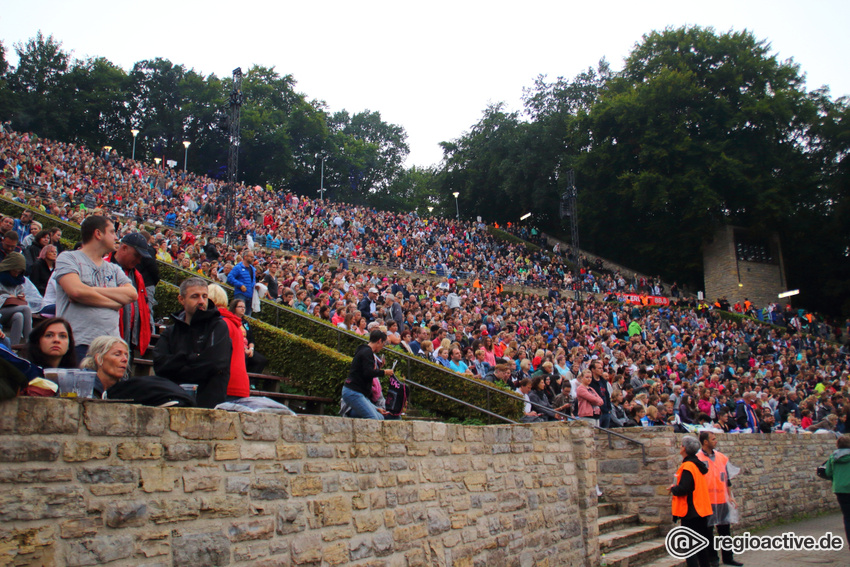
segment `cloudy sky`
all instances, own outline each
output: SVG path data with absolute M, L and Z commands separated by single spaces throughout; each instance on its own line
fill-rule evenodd
M 477 121 L 488 103 L 505 102 L 510 110 L 520 110 L 522 89 L 531 85 L 538 74 L 571 77 L 605 57 L 616 71 L 642 34 L 669 26 L 698 25 L 722 31 L 747 29 L 769 42 L 779 59 L 793 58 L 805 73 L 810 90 L 827 84 L 835 97 L 850 94 L 850 67 L 845 59 L 850 51 L 850 0 L 783 0 L 598 2 L 542 1 L 376 1 L 262 2 L 247 0 L 236 2 L 182 0 L 135 2 L 84 0 L 70 1 L 29 0 L 25 2 L 7 2 L 0 14 L 0 36 L 14 65 L 13 45 L 37 34 L 53 35 L 74 57 L 103 56 L 128 70 L 138 60 L 163 57 L 204 74 L 228 76 L 237 65 L 246 70 L 253 64 L 274 66 L 280 74 L 291 74 L 307 97 L 325 100 L 331 110 L 378 110 L 385 120 L 405 127 L 411 151 L 407 165 L 429 165 L 441 161 L 439 142 L 456 138 Z

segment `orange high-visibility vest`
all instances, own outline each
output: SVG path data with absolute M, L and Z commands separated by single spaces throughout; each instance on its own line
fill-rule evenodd
M 681 475 L 684 470 L 688 470 L 691 474 L 694 480 L 693 503 L 696 511 L 700 517 L 706 517 L 712 515 L 712 509 L 709 497 L 707 482 L 705 477 L 695 464 L 691 462 L 683 462 L 675 474 L 677 483 L 681 480 Z M 673 496 L 672 505 L 672 516 L 682 518 L 686 516 L 688 511 L 687 499 L 687 495 L 683 496 Z
M 715 459 L 712 460 L 700 450 L 696 455 L 700 460 L 708 465 L 709 471 L 705 476 L 708 487 L 710 503 L 714 505 L 723 504 L 727 502 L 727 468 L 728 458 L 724 455 L 714 450 Z

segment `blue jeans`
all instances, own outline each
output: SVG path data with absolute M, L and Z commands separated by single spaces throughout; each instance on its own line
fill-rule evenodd
M 384 419 L 383 415 L 379 413 L 374 405 L 366 396 L 343 385 L 342 394 L 342 398 L 345 403 L 351 407 L 351 416 L 357 418 L 380 420 Z

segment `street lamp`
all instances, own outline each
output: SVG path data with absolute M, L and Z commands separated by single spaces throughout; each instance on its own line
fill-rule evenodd
M 184 163 L 184 174 L 185 174 L 187 170 L 188 148 L 192 142 L 188 141 L 183 141 L 183 144 L 185 148 Z
M 161 162 L 161 158 L 159 157 L 155 157 L 154 160 L 157 167 L 157 170 L 159 170 L 159 166 Z
M 434 208 L 433 206 L 428 206 L 427 208 L 429 212 L 429 216 L 431 214 Z
M 137 129 L 132 129 L 131 132 L 133 136 L 132 160 L 135 160 L 135 158 L 136 138 L 140 131 Z
M 327 153 L 323 152 L 321 154 L 321 165 L 320 188 L 320 199 L 324 200 L 323 199 L 323 180 L 324 164 L 327 157 Z
M 457 218 L 459 221 L 459 209 L 458 200 L 459 192 L 453 192 L 452 194 L 454 195 L 456 202 L 456 210 Z
M 520 217 L 520 220 L 523 221 L 531 217 L 531 213 L 530 212 Z

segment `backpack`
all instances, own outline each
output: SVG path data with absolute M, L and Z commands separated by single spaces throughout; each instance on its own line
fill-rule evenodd
M 385 408 L 388 413 L 393 416 L 398 417 L 403 413 L 406 408 L 409 396 L 409 387 L 400 381 L 394 376 L 390 376 Z

